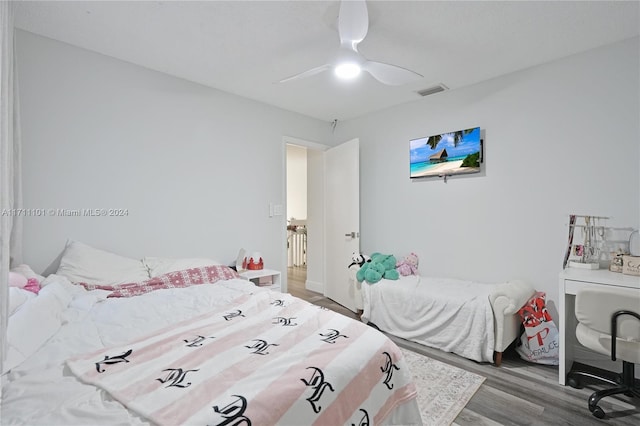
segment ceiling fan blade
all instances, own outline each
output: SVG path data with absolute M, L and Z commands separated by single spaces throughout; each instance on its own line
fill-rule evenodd
M 338 26 L 341 45 L 349 47 L 356 51 L 356 45 L 366 37 L 368 30 L 368 14 L 366 0 L 354 0 L 350 1 L 344 0 L 341 2 L 338 20 Z
M 331 68 L 331 65 L 325 64 L 326 65 L 319 66 L 295 75 L 291 76 L 279 81 L 278 83 L 282 83 L 294 80 L 296 80 L 312 76 L 318 74 Z
M 374 61 L 367 61 L 362 65 L 363 69 L 371 74 L 374 78 L 383 83 L 388 85 L 397 86 L 417 81 L 423 77 L 422 75 L 408 69 L 393 65 Z

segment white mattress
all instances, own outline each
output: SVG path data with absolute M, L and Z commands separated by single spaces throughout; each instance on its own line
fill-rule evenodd
M 362 290 L 364 306 L 362 320 L 376 325 L 380 329 L 396 336 L 428 346 L 455 353 L 464 357 L 481 362 L 493 360 L 494 342 L 494 333 L 493 314 L 489 299 L 489 295 L 492 285 L 469 281 L 438 278 L 428 278 L 410 275 L 396 281 L 384 280 L 372 285 L 363 283 Z
M 84 384 L 73 375 L 65 365 L 65 360 L 77 355 L 128 342 L 179 321 L 194 317 L 212 309 L 226 304 L 244 294 L 268 291 L 257 287 L 245 280 L 229 280 L 210 285 L 199 285 L 187 288 L 158 290 L 138 297 L 105 300 L 105 292 L 88 292 L 77 286 L 63 284 L 59 286 L 69 292 L 70 304 L 61 312 L 62 326 L 38 351 L 2 377 L 2 398 L 0 416 L 2 425 L 113 425 L 117 424 L 130 425 L 149 424 L 145 419 L 137 415 L 110 397 L 108 393 L 92 385 Z M 417 424 L 418 409 L 415 399 L 400 406 L 385 420 L 384 424 Z

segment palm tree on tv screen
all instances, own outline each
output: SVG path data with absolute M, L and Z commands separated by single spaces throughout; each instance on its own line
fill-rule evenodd
M 448 134 L 453 134 L 453 139 L 454 147 L 457 147 L 458 143 L 461 142 L 464 136 L 473 132 L 474 128 L 470 128 L 472 129 L 468 129 L 462 130 L 429 137 L 427 140 L 426 144 L 432 147 L 430 148 L 435 150 L 437 146 L 444 136 Z

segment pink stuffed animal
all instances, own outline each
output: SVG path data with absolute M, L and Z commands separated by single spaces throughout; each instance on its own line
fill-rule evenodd
M 418 275 L 418 257 L 415 253 L 411 253 L 404 258 L 404 259 L 397 262 L 396 267 L 400 275 L 404 276 L 413 275 Z

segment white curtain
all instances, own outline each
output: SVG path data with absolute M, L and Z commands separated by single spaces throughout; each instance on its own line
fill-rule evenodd
M 0 372 L 6 353 L 6 333 L 8 318 L 8 280 L 11 263 L 21 262 L 21 218 L 11 210 L 21 207 L 20 138 L 18 120 L 18 109 L 15 73 L 14 22 L 15 2 L 0 1 L 0 8 L 0 334 Z

